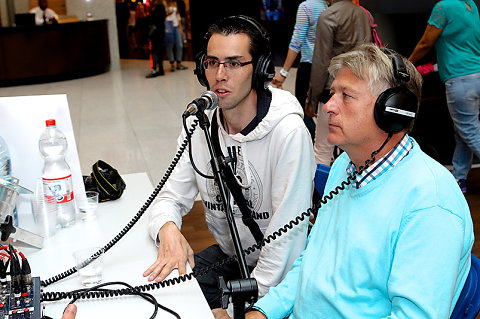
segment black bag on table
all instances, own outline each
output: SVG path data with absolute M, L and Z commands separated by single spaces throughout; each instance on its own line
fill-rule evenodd
M 103 202 L 120 198 L 126 186 L 124 181 L 115 169 L 108 164 L 101 160 L 92 165 L 92 173 L 88 176 L 83 176 L 86 191 L 97 191 L 99 194 L 99 202 Z

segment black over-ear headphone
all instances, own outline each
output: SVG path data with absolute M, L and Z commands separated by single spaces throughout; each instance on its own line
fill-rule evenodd
M 265 89 L 269 83 L 273 78 L 275 74 L 275 70 L 271 55 L 269 42 L 270 42 L 268 33 L 258 22 L 251 18 L 243 15 L 236 16 L 231 16 L 224 18 L 217 23 L 220 25 L 226 21 L 235 19 L 241 22 L 245 22 L 252 26 L 261 36 L 265 44 L 265 50 L 253 64 L 254 68 L 252 79 L 252 88 L 257 91 Z M 204 46 L 202 51 L 197 54 L 195 59 L 196 67 L 194 71 L 200 84 L 209 89 L 209 85 L 205 73 L 205 69 L 203 63 L 206 57 L 207 45 L 211 35 L 208 31 L 204 37 Z
M 389 49 L 383 48 L 384 53 L 390 56 L 392 60 L 394 77 L 401 84 L 398 86 L 390 88 L 379 95 L 376 101 L 374 111 L 374 117 L 377 124 L 382 130 L 388 133 L 397 133 L 410 125 L 415 120 L 418 110 L 419 103 L 415 94 L 407 88 L 404 84 L 410 80 L 410 76 L 404 62 L 400 56 Z

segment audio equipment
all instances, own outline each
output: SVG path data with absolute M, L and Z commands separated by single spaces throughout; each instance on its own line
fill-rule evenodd
M 3 282 L 0 286 L 0 318 L 35 319 L 42 319 L 42 310 L 40 300 L 41 293 L 40 292 L 40 281 L 39 277 L 33 277 L 31 285 L 27 285 L 28 296 L 24 296 L 16 294 L 14 292 L 12 281 Z
M 377 124 L 382 130 L 390 134 L 396 133 L 408 127 L 416 117 L 418 110 L 419 102 L 415 94 L 404 85 L 410 80 L 410 76 L 403 60 L 401 56 L 389 49 L 383 48 L 384 53 L 391 57 L 392 60 L 394 79 L 399 82 L 399 85 L 388 89 L 379 95 L 376 101 L 374 111 L 374 117 Z
M 222 19 L 215 24 L 221 26 L 228 24 L 231 25 L 242 23 L 252 27 L 254 31 L 260 35 L 263 43 L 261 44 L 262 52 L 258 58 L 252 57 L 255 59 L 253 66 L 254 69 L 252 77 L 252 88 L 257 91 L 266 89 L 269 83 L 273 78 L 275 74 L 275 70 L 270 51 L 270 39 L 268 33 L 258 22 L 251 18 L 243 15 L 236 16 L 230 16 Z M 197 54 L 195 59 L 196 65 L 194 72 L 195 73 L 200 84 L 208 89 L 210 89 L 205 73 L 205 69 L 203 65 L 207 54 L 207 45 L 211 35 L 208 31 L 204 37 L 204 42 L 203 49 Z
M 187 116 L 196 114 L 198 112 L 202 112 L 206 110 L 211 110 L 215 108 L 218 104 L 218 97 L 214 92 L 210 91 L 206 91 L 201 94 L 200 98 L 198 98 L 194 99 L 191 103 L 187 105 L 187 108 L 183 114 L 183 116 Z
M 0 247 L 0 318 L 14 318 L 18 319 L 31 318 L 38 319 L 42 318 L 41 309 L 40 279 L 37 277 L 32 278 L 31 273 L 31 269 L 29 264 L 23 253 L 17 250 L 11 245 L 4 245 Z

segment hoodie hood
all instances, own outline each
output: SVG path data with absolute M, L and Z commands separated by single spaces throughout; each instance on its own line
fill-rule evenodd
M 242 143 L 262 139 L 284 118 L 288 115 L 293 114 L 298 114 L 303 120 L 304 113 L 300 104 L 294 95 L 287 91 L 271 87 L 267 89 L 273 93 L 272 98 L 268 112 L 264 118 L 260 122 L 251 132 L 246 135 L 239 133 L 229 136 L 234 140 L 240 143 Z M 219 126 L 223 134 L 228 135 L 228 134 L 224 129 L 222 125 Z M 221 123 L 219 116 L 219 112 L 217 112 L 217 119 L 218 123 Z

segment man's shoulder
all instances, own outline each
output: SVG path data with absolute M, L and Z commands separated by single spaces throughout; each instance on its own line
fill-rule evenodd
M 297 99 L 293 94 L 288 91 L 275 88 L 270 88 L 272 94 L 272 98 L 269 111 L 275 112 L 275 117 L 284 117 L 291 114 L 299 116 L 303 116 L 303 110 L 300 104 Z
M 309 8 L 316 7 L 325 5 L 325 6 L 327 5 L 325 1 L 323 0 L 306 0 L 301 3 L 300 2 L 299 8 L 300 6 L 311 7 Z
M 55 11 L 53 9 L 47 8 L 45 11 L 45 13 L 51 15 L 55 16 L 57 15 Z
M 340 8 L 349 7 L 358 7 L 350 0 L 338 0 L 340 1 L 335 1 L 329 6 L 328 10 L 330 10 L 334 11 L 335 10 L 339 10 Z
M 353 6 L 357 7 L 359 7 L 352 3 L 352 1 L 342 0 L 343 1 L 338 1 L 331 4 L 326 10 L 322 11 L 319 17 L 319 19 L 327 20 L 331 18 L 334 22 L 338 20 L 337 16 L 345 13 L 346 15 L 346 10 L 350 10 L 348 9 Z
M 272 88 L 272 99 L 269 111 L 270 114 L 266 117 L 276 125 L 272 125 L 272 130 L 281 131 L 285 133 L 296 129 L 300 127 L 304 127 L 303 117 L 303 110 L 295 96 L 288 91 Z
M 438 197 L 444 197 L 448 198 L 452 195 L 458 195 L 459 188 L 452 174 L 441 164 L 423 152 L 417 143 L 407 156 L 397 165 L 391 170 L 397 174 L 399 180 L 408 181 L 408 184 L 411 189 L 423 190 L 432 197 L 433 195 L 444 194 Z

